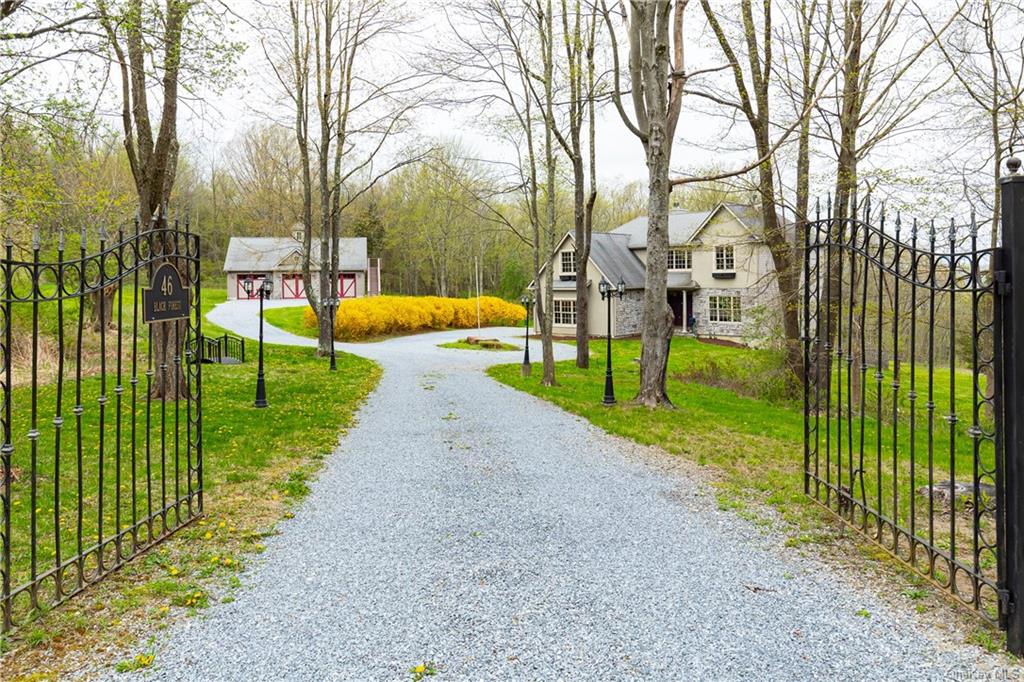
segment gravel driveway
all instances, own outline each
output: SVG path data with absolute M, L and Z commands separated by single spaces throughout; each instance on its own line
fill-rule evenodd
M 481 371 L 486 364 L 519 358 L 518 354 L 440 349 L 435 345 L 466 333 L 447 332 L 406 337 L 370 345 L 338 345 L 381 362 L 384 376 L 305 501 L 244 578 L 236 600 L 175 624 L 157 647 L 155 667 L 144 675 L 167 680 L 409 680 L 408 668 L 425 661 L 435 662 L 439 679 L 656 679 L 660 680 L 945 679 L 960 672 L 994 668 L 1001 660 L 918 621 L 910 604 L 896 610 L 859 587 L 847 576 L 785 547 L 733 513 L 719 511 L 713 496 L 701 483 L 666 469 L 663 459 L 606 434 L 560 409 L 494 382 Z M 210 314 L 212 322 L 254 336 L 252 304 L 225 303 Z M 297 338 L 276 330 L 267 337 L 284 343 Z M 515 343 L 519 330 L 497 330 Z

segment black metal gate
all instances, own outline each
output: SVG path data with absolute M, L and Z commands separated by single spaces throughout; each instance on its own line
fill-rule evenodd
M 0 265 L 3 446 L 0 450 L 2 533 L 2 632 L 11 629 L 34 611 L 59 604 L 196 518 L 202 511 L 201 362 L 193 362 L 200 336 L 199 237 L 188 231 L 187 220 L 183 230 L 155 222 L 142 232 L 137 222 L 130 233 L 87 235 L 55 236 L 53 244 L 44 244 L 37 232 L 29 245 L 8 238 Z M 162 272 L 159 296 L 143 289 L 157 290 L 151 278 L 158 268 Z M 99 249 L 89 252 L 90 239 Z
M 849 217 L 835 217 L 830 206 L 807 226 L 804 245 L 805 492 L 988 619 L 1008 630 L 1007 647 L 1019 655 L 1024 649 L 1024 608 L 1019 607 L 1024 581 L 1024 462 L 1024 361 L 1016 356 L 1024 347 L 1024 292 L 1014 289 L 1015 268 L 1024 268 L 1024 182 L 1018 159 L 1009 160 L 1010 175 L 1002 179 L 1001 246 L 982 245 L 976 224 L 919 225 L 871 211 L 870 203 L 851 209 Z

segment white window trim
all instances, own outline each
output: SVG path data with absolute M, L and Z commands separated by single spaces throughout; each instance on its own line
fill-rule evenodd
M 674 247 L 669 249 L 669 254 L 670 260 L 672 252 L 678 252 L 686 255 L 679 257 L 688 262 L 688 267 L 673 267 L 669 265 L 668 270 L 675 272 L 683 272 L 692 271 L 692 263 L 693 253 L 691 248 L 687 247 Z
M 575 275 L 578 271 L 578 265 L 576 262 L 576 253 L 572 250 L 568 250 L 560 252 L 560 273 L 568 275 Z M 566 268 L 566 256 L 571 262 L 572 268 L 571 270 Z
M 575 326 L 577 322 L 576 313 L 576 301 L 571 299 L 554 299 L 553 304 L 553 324 L 560 326 Z M 567 316 L 572 321 L 559 321 L 566 319 Z
M 714 255 L 715 261 L 715 272 L 735 272 L 736 269 L 735 264 L 736 260 L 735 251 L 735 247 L 732 245 L 726 245 L 722 246 L 716 246 Z M 732 267 L 720 267 L 719 264 L 720 257 L 718 252 L 726 250 L 728 249 L 732 263 Z M 723 255 L 721 260 L 725 260 L 724 255 Z
M 717 323 L 734 324 L 742 322 L 743 317 L 741 296 L 737 295 L 713 295 L 708 297 L 708 318 L 710 322 Z M 735 312 L 738 319 L 720 319 L 720 315 L 722 311 Z M 735 303 L 730 302 L 727 307 L 723 307 L 721 303 L 726 300 L 735 301 Z

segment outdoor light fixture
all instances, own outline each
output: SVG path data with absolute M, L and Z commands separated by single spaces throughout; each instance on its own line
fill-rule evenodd
M 610 406 L 615 404 L 612 369 L 612 355 L 611 348 L 612 328 L 611 305 L 613 296 L 617 295 L 620 299 L 624 297 L 626 286 L 621 277 L 617 285 L 613 285 L 602 277 L 598 287 L 602 300 L 607 301 L 607 327 L 606 334 L 607 342 L 605 388 L 603 405 Z
M 334 345 L 334 328 L 336 315 L 340 300 L 336 297 L 328 297 L 326 301 L 328 319 L 330 320 L 331 334 L 329 361 L 329 367 L 330 371 L 337 371 L 336 358 L 336 353 Z
M 530 363 L 529 350 L 530 313 L 532 299 L 528 294 L 524 294 L 520 300 L 521 304 L 525 307 L 526 311 L 525 328 L 525 345 L 524 356 L 521 371 L 522 376 L 526 377 L 530 376 L 532 368 Z
M 242 286 L 250 298 L 255 291 L 260 299 L 259 320 L 259 340 L 258 363 L 258 372 L 256 388 L 256 397 L 253 405 L 258 408 L 268 407 L 266 396 L 264 370 L 264 357 L 263 346 L 264 328 L 263 311 L 264 307 L 263 300 L 271 296 L 273 289 L 272 277 L 264 277 L 261 283 L 257 286 L 252 276 L 244 278 Z

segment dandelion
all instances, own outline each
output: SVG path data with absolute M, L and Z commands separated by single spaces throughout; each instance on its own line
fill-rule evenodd
M 208 531 L 204 534 L 204 539 L 208 540 L 212 539 L 213 535 L 212 532 Z
M 169 572 L 171 576 L 174 576 L 178 575 L 179 571 L 178 567 L 173 566 L 169 568 Z

